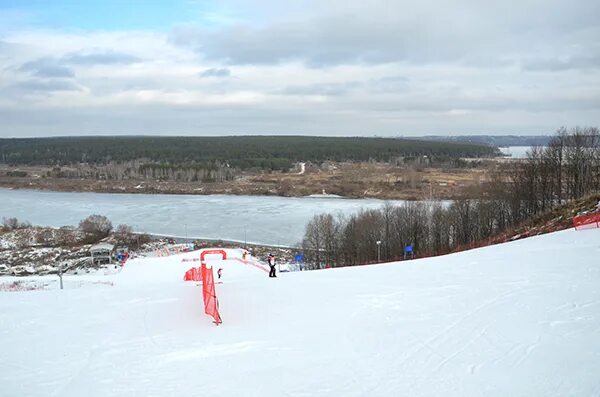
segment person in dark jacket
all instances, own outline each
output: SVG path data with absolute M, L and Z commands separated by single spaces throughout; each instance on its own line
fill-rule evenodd
M 270 268 L 269 277 L 278 277 L 276 276 L 275 261 L 275 257 L 271 254 L 270 253 L 267 259 Z

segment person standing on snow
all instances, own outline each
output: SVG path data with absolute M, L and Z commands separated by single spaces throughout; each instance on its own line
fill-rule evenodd
M 270 268 L 269 277 L 278 277 L 276 276 L 275 261 L 275 257 L 271 254 L 269 254 L 268 259 L 268 263 Z

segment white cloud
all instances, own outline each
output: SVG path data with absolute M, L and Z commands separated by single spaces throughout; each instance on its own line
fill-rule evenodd
M 102 133 L 208 134 L 225 133 L 389 134 L 418 133 L 525 133 L 548 132 L 561 125 L 600 124 L 600 90 L 598 2 L 588 1 L 577 2 L 529 0 L 515 7 L 505 2 L 460 1 L 451 6 L 437 2 L 378 1 L 370 2 L 350 0 L 342 2 L 294 2 L 293 9 L 278 2 L 254 8 L 235 1 L 222 2 L 222 18 L 211 28 L 185 26 L 168 33 L 140 31 L 93 32 L 14 30 L 0 37 L 0 117 L 0 136 Z

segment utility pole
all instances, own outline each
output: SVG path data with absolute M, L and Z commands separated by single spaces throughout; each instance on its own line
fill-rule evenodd
M 378 264 L 381 260 L 380 259 L 380 250 L 381 242 L 379 239 L 376 243 L 377 245 L 377 258 Z

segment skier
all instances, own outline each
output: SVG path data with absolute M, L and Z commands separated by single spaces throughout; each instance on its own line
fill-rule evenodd
M 220 268 L 219 268 L 217 272 L 218 278 L 219 279 L 220 279 L 222 275 L 222 270 L 224 269 Z
M 278 277 L 276 276 L 275 261 L 275 257 L 271 254 L 270 253 L 267 260 L 270 268 L 269 277 Z

